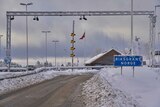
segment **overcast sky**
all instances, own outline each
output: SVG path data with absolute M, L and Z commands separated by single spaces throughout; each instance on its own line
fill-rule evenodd
M 130 16 L 108 16 L 110 17 L 104 16 L 96 17 L 90 16 L 86 18 L 89 20 L 85 21 L 79 20 L 79 17 L 69 17 L 71 16 L 63 17 L 54 17 L 49 16 L 45 17 L 39 17 L 39 21 L 34 21 L 32 16 L 28 18 L 29 30 L 29 56 L 34 58 L 43 57 L 45 56 L 45 37 L 43 33 L 40 32 L 43 30 L 49 30 L 52 32 L 48 34 L 48 56 L 54 56 L 54 45 L 51 40 L 58 40 L 60 41 L 57 46 L 57 52 L 59 57 L 65 56 L 69 56 L 70 52 L 70 45 L 71 47 L 70 41 L 71 39 L 70 34 L 72 31 L 72 21 L 75 20 L 76 46 L 75 53 L 77 57 L 90 56 L 95 55 L 97 51 L 106 51 L 111 48 L 115 48 L 121 50 L 125 48 L 129 48 L 130 42 Z M 0 34 L 3 34 L 2 43 L 3 44 L 2 53 L 4 58 L 4 52 L 6 44 L 6 11 L 24 11 L 25 7 L 18 4 L 22 3 L 27 3 L 32 1 L 33 5 L 28 7 L 29 12 L 30 11 L 89 11 L 130 11 L 130 0 L 0 0 Z M 26 57 L 26 50 L 25 17 L 23 16 L 21 17 L 16 17 L 12 22 L 12 57 L 17 58 L 22 58 L 22 59 Z M 143 44 L 149 42 L 149 20 L 148 16 L 134 16 L 134 36 L 140 37 Z M 134 10 L 146 10 L 150 11 L 154 10 L 154 6 L 160 2 L 157 0 L 134 0 Z M 85 40 L 78 40 L 84 34 L 82 33 L 86 32 L 86 36 Z M 157 9 L 157 13 L 160 14 L 160 9 Z M 158 27 L 160 21 L 158 19 Z M 67 52 L 64 51 L 66 48 Z M 159 29 L 159 27 L 156 28 Z

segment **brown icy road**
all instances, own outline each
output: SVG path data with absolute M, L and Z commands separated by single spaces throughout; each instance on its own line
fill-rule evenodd
M 80 84 L 84 82 L 93 76 L 94 75 L 88 74 L 84 75 L 66 76 L 60 76 L 55 78 L 51 80 L 46 81 L 39 84 L 38 84 L 25 88 L 3 95 L 0 96 L 0 107 L 84 107 L 81 95 L 81 88 L 82 88 Z

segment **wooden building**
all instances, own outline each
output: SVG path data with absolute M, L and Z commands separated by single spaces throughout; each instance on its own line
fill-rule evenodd
M 106 52 L 102 53 L 101 53 L 88 60 L 85 62 L 85 66 L 89 66 L 104 65 L 113 65 L 113 61 L 114 55 L 121 55 L 122 53 L 114 49 L 112 49 Z

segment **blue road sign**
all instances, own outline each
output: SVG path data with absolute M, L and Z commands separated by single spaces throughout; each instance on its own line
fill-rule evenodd
M 114 66 L 142 66 L 143 62 L 143 57 L 141 56 L 114 56 Z

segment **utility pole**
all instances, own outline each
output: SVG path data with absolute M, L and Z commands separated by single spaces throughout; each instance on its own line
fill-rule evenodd
M 65 56 L 64 57 L 64 63 L 66 67 L 66 55 L 67 51 L 68 50 L 64 49 L 65 54 L 64 52 Z
M 1 39 L 3 35 L 0 35 L 0 59 L 1 57 L 2 50 L 1 43 Z
M 159 46 L 160 42 L 160 31 L 158 34 L 158 63 L 160 67 L 160 57 L 159 59 L 160 55 L 160 46 L 159 48 L 160 44 Z
M 131 0 L 131 55 L 133 55 L 133 0 Z
M 46 67 L 48 63 L 47 58 L 47 50 L 48 52 L 47 47 L 47 34 L 51 32 L 52 31 L 42 31 L 42 33 L 45 33 L 45 50 L 46 62 Z
M 26 66 L 28 72 L 28 16 L 26 16 L 26 54 L 27 64 L 27 68 Z M 20 3 L 20 5 L 26 6 L 26 13 L 28 11 L 27 8 L 29 5 L 33 5 L 33 3 Z
M 56 66 L 56 44 L 60 41 L 56 40 L 51 41 L 55 43 L 55 68 Z

